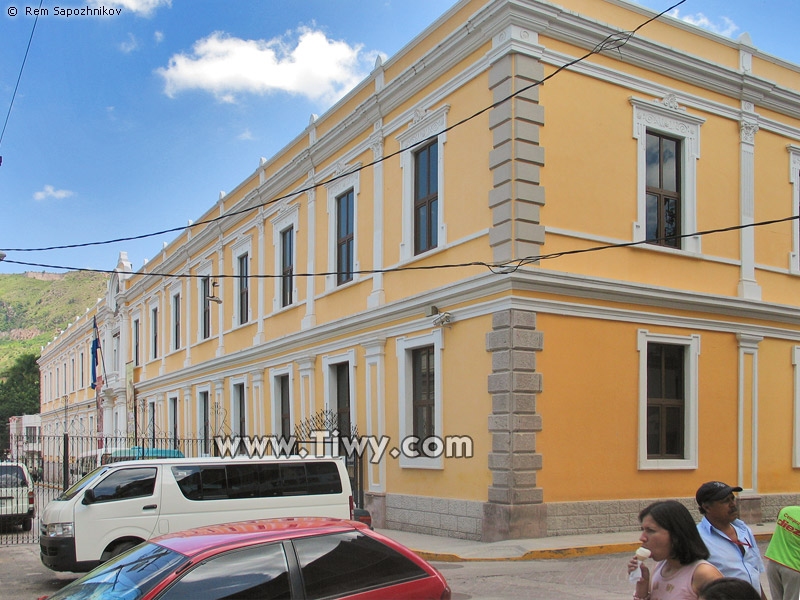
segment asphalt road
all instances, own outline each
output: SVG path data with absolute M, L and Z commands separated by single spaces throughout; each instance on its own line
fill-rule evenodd
M 631 600 L 632 587 L 627 578 L 626 569 L 628 554 L 612 554 L 576 558 L 524 561 L 471 562 L 459 563 L 433 563 L 447 579 L 455 600 Z M 52 572 L 40 563 L 38 545 L 32 544 L 0 546 L 0 600 L 34 599 L 51 594 L 76 578 L 77 574 Z M 766 587 L 766 577 L 761 578 Z

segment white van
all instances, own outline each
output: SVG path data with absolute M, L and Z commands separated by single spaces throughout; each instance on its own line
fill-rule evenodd
M 7 525 L 21 524 L 23 531 L 30 531 L 35 513 L 34 487 L 27 468 L 23 463 L 13 462 L 0 462 L 0 524 Z
M 233 521 L 279 517 L 297 517 L 312 516 L 353 519 L 353 496 L 344 461 L 340 458 L 304 458 L 289 457 L 258 459 L 239 458 L 157 459 L 119 462 L 105 465 L 91 472 L 46 506 L 41 516 L 40 557 L 44 565 L 55 571 L 84 572 L 149 538 L 169 532 Z

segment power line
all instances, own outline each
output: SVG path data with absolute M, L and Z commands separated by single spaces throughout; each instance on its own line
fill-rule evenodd
M 13 93 L 9 108 L 7 113 L 2 131 L 0 134 L 0 143 L 1 145 L 6 130 L 15 99 L 31 45 L 33 37 L 38 21 L 38 17 L 41 11 L 43 0 L 40 0 L 39 9 L 36 14 L 24 56 Z M 0 157 L 0 165 L 2 162 L 2 157 Z
M 747 224 L 724 227 L 685 234 L 653 238 L 637 241 L 603 245 L 580 249 L 561 251 L 543 255 L 526 257 L 500 262 L 470 261 L 466 262 L 428 265 L 414 265 L 376 269 L 365 269 L 342 272 L 330 271 L 311 273 L 293 273 L 291 277 L 317 277 L 338 275 L 342 273 L 366 275 L 380 273 L 463 268 L 470 267 L 483 267 L 496 274 L 507 274 L 515 272 L 524 266 L 547 260 L 553 260 L 564 256 L 667 242 L 690 237 L 702 236 L 735 231 L 798 220 L 800 215 L 793 216 Z M 280 279 L 286 276 L 282 274 L 250 274 L 246 276 L 225 273 L 213 275 L 204 274 L 150 272 L 137 272 L 132 275 L 178 279 L 200 279 L 208 277 L 212 279 Z M 93 272 L 111 274 L 120 272 L 108 269 L 96 269 L 47 264 L 25 262 L 6 259 L 4 262 L 26 266 L 59 269 L 71 271 Z
M 619 50 L 643 27 L 683 4 L 687 0 L 680 0 L 673 5 L 643 22 L 631 31 L 623 31 L 610 34 L 600 42 L 589 52 L 558 67 L 553 73 L 510 94 L 506 97 L 447 127 L 407 147 L 319 183 L 302 188 L 291 193 L 240 210 L 227 213 L 214 218 L 196 222 L 186 226 L 175 227 L 148 233 L 99 241 L 35 248 L 0 248 L 7 252 L 32 252 L 70 249 L 132 241 L 178 232 L 203 225 L 208 225 L 226 219 L 253 211 L 289 198 L 295 197 L 386 161 L 414 148 L 423 145 L 439 136 L 456 128 L 499 106 L 522 93 L 543 84 L 564 70 L 605 50 Z

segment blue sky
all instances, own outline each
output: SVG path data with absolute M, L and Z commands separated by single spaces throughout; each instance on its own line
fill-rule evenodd
M 134 235 L 185 225 L 217 201 L 220 190 L 231 190 L 258 166 L 259 156 L 270 157 L 305 128 L 312 113 L 320 114 L 371 70 L 377 56 L 390 57 L 451 6 L 451 0 L 115 0 L 43 0 L 51 15 L 40 17 L 0 149 L 0 248 L 25 248 L 77 243 Z M 792 42 L 796 0 L 687 0 L 676 16 L 734 39 L 747 30 L 757 48 L 800 64 L 800 47 Z M 34 22 L 24 9 L 39 7 L 39 0 L 3 0 L 0 16 L 0 127 L 5 119 Z M 136 270 L 175 234 L 138 241 L 78 249 L 25 253 L 8 251 L 7 259 L 88 268 L 113 269 L 119 250 L 126 250 Z M 122 10 L 118 17 L 55 17 L 54 6 L 75 8 L 89 5 Z M 0 274 L 41 269 L 0 262 Z M 675 2 L 655 0 L 640 0 L 640 4 L 660 12 Z

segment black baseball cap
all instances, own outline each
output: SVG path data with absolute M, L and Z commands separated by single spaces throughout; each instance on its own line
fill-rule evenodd
M 720 481 L 711 481 L 703 484 L 699 487 L 696 493 L 696 500 L 699 506 L 707 502 L 711 502 L 724 499 L 732 492 L 741 492 L 743 488 L 739 487 L 733 487 Z

